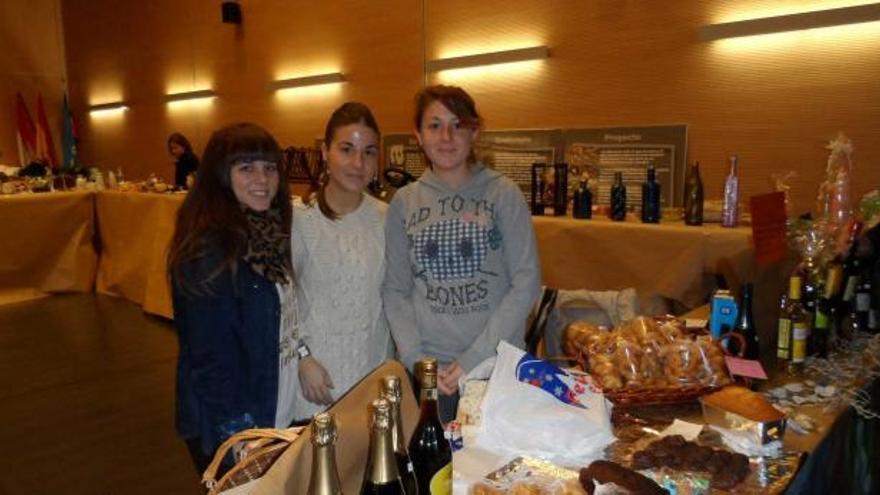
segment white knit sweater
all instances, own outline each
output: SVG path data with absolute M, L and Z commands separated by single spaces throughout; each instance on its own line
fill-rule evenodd
M 326 218 L 316 205 L 310 206 L 295 200 L 292 233 L 292 248 L 300 321 L 300 334 L 314 356 L 328 372 L 334 384 L 333 397 L 337 399 L 391 354 L 391 339 L 382 308 L 381 288 L 385 267 L 385 253 L 384 221 L 387 205 L 365 194 L 359 208 L 335 221 Z M 295 418 L 306 419 L 325 408 L 305 400 L 297 377 L 297 399 L 294 404 Z

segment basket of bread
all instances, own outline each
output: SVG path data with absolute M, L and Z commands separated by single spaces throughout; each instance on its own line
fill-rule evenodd
M 690 402 L 731 382 L 726 368 L 723 349 L 710 335 L 691 335 L 678 320 L 638 317 L 610 331 L 583 321 L 576 321 L 567 326 L 563 334 L 563 352 L 594 377 L 602 388 L 605 396 L 617 405 L 660 404 Z

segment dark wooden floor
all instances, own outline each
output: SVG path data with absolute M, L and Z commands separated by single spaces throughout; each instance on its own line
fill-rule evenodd
M 91 294 L 58 295 L 31 302 L 0 306 L 0 491 L 0 495 L 45 494 L 203 494 L 184 444 L 174 434 L 174 384 L 177 344 L 173 326 L 167 321 L 144 315 L 139 307 L 125 300 Z

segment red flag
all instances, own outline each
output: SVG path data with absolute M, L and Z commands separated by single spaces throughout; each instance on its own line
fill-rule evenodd
M 57 169 L 58 165 L 58 160 L 57 155 L 47 119 L 43 102 L 41 95 L 38 95 L 37 108 L 36 150 L 36 157 L 39 159 L 44 159 L 53 169 Z
M 31 162 L 35 155 L 36 145 L 36 130 L 32 119 L 26 106 L 24 99 L 20 93 L 16 94 L 16 119 L 20 164 L 24 166 Z

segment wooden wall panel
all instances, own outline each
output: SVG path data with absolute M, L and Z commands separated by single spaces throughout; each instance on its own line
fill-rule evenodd
M 164 139 L 172 130 L 182 130 L 201 148 L 212 130 L 225 123 L 245 119 L 265 124 L 285 144 L 310 144 L 320 134 L 331 109 L 349 98 L 369 103 L 386 132 L 409 131 L 413 94 L 424 84 L 423 59 L 545 44 L 551 48 L 550 59 L 487 70 L 451 71 L 427 76 L 427 81 L 461 84 L 475 96 L 489 128 L 585 127 L 674 123 L 689 123 L 689 158 L 702 161 L 708 197 L 719 197 L 728 154 L 740 154 L 745 194 L 769 191 L 771 172 L 796 170 L 792 193 L 797 209 L 809 208 L 825 166 L 824 143 L 842 129 L 856 145 L 856 188 L 860 193 L 880 185 L 880 24 L 876 23 L 732 41 L 702 42 L 696 30 L 705 24 L 859 3 L 840 0 L 712 0 L 622 1 L 582 0 L 386 1 L 340 0 L 324 2 L 242 1 L 244 24 L 240 29 L 220 23 L 218 3 L 199 0 L 128 2 L 66 0 L 63 4 L 71 91 L 79 107 L 116 92 L 132 103 L 128 115 L 103 121 L 84 117 L 84 156 L 93 163 L 123 165 L 136 177 L 155 171 L 170 178 L 170 162 L 164 151 Z M 346 73 L 349 82 L 303 96 L 280 98 L 264 89 L 271 79 L 338 70 Z M 161 98 L 172 84 L 189 90 L 210 84 L 220 95 L 208 108 L 170 112 Z
M 60 117 L 64 85 L 64 58 L 61 31 L 61 21 L 58 0 L 5 0 L 0 3 L 0 164 L 19 165 L 18 149 L 16 140 L 15 105 L 17 92 L 22 93 L 32 117 L 36 123 L 37 95 L 42 94 L 49 123 L 60 160 Z

